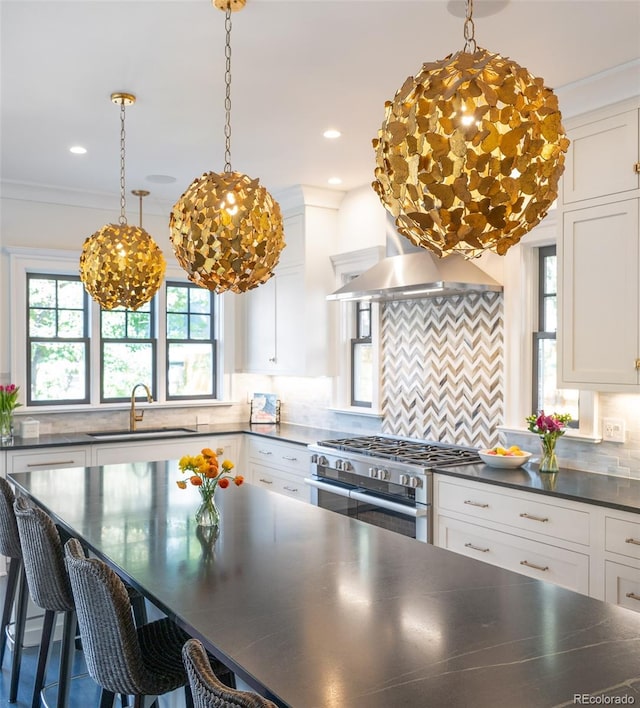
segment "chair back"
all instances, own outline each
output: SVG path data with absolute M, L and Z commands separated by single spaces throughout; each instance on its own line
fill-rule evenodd
M 14 510 L 21 544 L 26 575 L 30 593 L 34 602 L 43 609 L 58 612 L 66 612 L 74 609 L 74 602 L 64 560 L 63 546 L 57 529 L 53 521 L 42 509 L 31 506 L 25 498 L 18 498 L 14 503 Z
M 9 483 L 5 479 L 0 477 L 0 554 L 12 558 L 22 559 L 22 554 L 20 540 L 14 510 L 14 505 L 15 497 L 12 489 Z
M 194 708 L 276 708 L 275 704 L 259 695 L 251 692 L 232 689 L 220 682 L 213 671 L 207 654 L 201 642 L 196 639 L 190 639 L 184 644 L 182 655 L 190 686 L 194 704 Z
M 84 653 L 89 674 L 101 687 L 114 693 L 136 695 L 145 693 L 140 678 L 144 673 L 143 659 L 132 616 L 129 597 L 123 581 L 102 560 L 86 557 L 78 539 L 70 539 L 65 545 L 65 557 L 77 614 Z

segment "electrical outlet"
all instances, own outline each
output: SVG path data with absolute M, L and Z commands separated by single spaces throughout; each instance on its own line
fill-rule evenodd
M 620 419 L 603 418 L 603 423 L 602 436 L 604 441 L 624 443 L 625 439 L 625 422 Z

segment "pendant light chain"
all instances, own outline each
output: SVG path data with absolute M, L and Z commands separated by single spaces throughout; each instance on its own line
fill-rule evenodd
M 122 226 L 127 224 L 126 209 L 125 182 L 125 102 L 123 98 L 120 103 L 120 120 L 121 124 L 120 139 L 120 188 L 121 192 L 120 197 L 120 213 L 119 222 Z
M 225 52 L 226 63 L 225 74 L 225 85 L 226 89 L 225 96 L 225 124 L 224 128 L 225 142 L 225 158 L 224 173 L 231 173 L 232 170 L 231 165 L 231 30 L 232 26 L 230 5 L 228 4 L 225 15 L 225 27 L 226 31 Z
M 466 0 L 466 16 L 464 26 L 464 34 L 465 42 L 463 51 L 469 53 L 476 53 L 477 46 L 474 35 L 475 27 L 472 17 L 473 9 L 473 0 Z

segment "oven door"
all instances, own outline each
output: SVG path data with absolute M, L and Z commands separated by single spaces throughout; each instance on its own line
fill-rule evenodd
M 311 488 L 311 502 L 315 505 L 409 537 L 425 542 L 431 542 L 428 506 L 420 504 L 408 504 L 397 502 L 360 488 L 351 487 L 312 477 L 304 480 Z

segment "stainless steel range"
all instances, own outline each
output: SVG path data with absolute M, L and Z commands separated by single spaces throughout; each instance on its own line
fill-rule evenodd
M 432 495 L 432 469 L 455 465 L 479 463 L 480 459 L 475 449 L 432 442 L 378 435 L 327 440 L 308 446 L 311 453 L 311 476 L 304 481 L 311 487 L 311 501 L 318 506 L 430 543 L 432 535 L 430 508 Z

